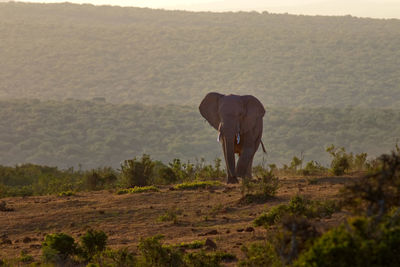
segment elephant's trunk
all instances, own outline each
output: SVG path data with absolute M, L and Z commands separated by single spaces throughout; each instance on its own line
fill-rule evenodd
M 228 176 L 228 182 L 232 182 L 234 183 L 237 181 L 236 176 L 235 165 L 235 161 L 234 146 L 235 138 L 233 135 L 232 137 L 224 136 L 224 151 L 227 168 Z

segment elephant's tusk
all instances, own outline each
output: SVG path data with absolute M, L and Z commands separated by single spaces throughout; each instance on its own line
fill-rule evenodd
M 237 144 L 241 143 L 240 142 L 240 133 L 238 133 L 237 136 Z
M 221 134 L 222 133 L 218 132 L 217 142 L 220 142 L 220 138 Z

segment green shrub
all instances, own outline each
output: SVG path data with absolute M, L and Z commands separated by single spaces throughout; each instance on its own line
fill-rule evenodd
M 239 202 L 243 204 L 257 203 L 261 203 L 266 201 L 272 197 L 276 195 L 277 190 L 279 187 L 279 179 L 274 174 L 274 168 L 270 168 L 269 170 L 264 168 L 260 165 L 253 168 L 254 176 L 259 180 L 251 180 L 247 178 L 242 180 L 242 192 L 243 196 Z
M 140 253 L 140 257 L 138 259 L 138 265 L 141 266 L 157 267 L 172 266 L 176 267 L 185 266 L 183 259 L 183 253 L 179 249 L 168 246 L 163 246 L 161 242 L 164 236 L 160 235 L 159 235 L 145 239 L 141 239 L 138 248 Z
M 189 182 L 178 184 L 174 186 L 174 189 L 181 190 L 191 190 L 202 189 L 211 187 L 222 186 L 222 185 L 220 182 L 216 181 L 195 181 L 193 182 Z
M 45 240 L 42 244 L 42 253 L 43 259 L 47 262 L 57 262 L 66 260 L 71 256 L 75 254 L 77 248 L 77 244 L 75 242 L 74 238 L 66 234 L 62 233 L 57 233 L 53 234 L 49 234 L 45 236 Z
M 102 231 L 98 231 L 91 229 L 89 229 L 80 239 L 81 241 L 81 245 L 82 255 L 86 260 L 90 260 L 94 257 L 93 256 L 105 250 L 107 242 L 107 235 Z
M 255 219 L 254 224 L 257 226 L 263 226 L 267 227 L 271 225 L 275 224 L 281 221 L 284 216 L 305 216 L 306 218 L 327 217 L 331 216 L 335 212 L 339 210 L 339 206 L 337 205 L 335 201 L 313 201 L 298 195 L 293 197 L 288 204 L 282 204 L 271 208 L 268 212 L 261 215 Z
M 240 260 L 238 266 L 244 267 L 257 266 L 265 266 L 278 267 L 283 266 L 280 259 L 275 250 L 274 246 L 268 242 L 263 243 L 253 243 L 249 246 L 242 246 L 242 251 L 245 255 L 244 259 Z
M 135 158 L 132 160 L 125 160 L 121 166 L 121 174 L 123 182 L 126 187 L 143 186 L 147 185 L 150 181 L 155 163 L 150 159 L 149 155 L 143 154 L 142 158 L 139 160 Z

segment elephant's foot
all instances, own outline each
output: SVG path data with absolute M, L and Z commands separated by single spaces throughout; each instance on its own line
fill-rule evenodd
M 227 183 L 230 184 L 235 184 L 239 183 L 238 179 L 235 177 L 228 177 L 228 179 Z

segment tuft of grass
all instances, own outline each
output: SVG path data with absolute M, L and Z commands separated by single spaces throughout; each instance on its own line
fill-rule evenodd
M 70 191 L 64 191 L 59 193 L 58 196 L 62 197 L 67 196 L 74 196 L 75 194 L 75 192 L 68 190 Z
M 174 188 L 174 189 L 179 190 L 194 190 L 207 188 L 219 186 L 223 186 L 222 185 L 219 181 L 196 181 L 192 182 L 187 182 L 175 185 Z
M 119 195 L 124 194 L 131 194 L 147 192 L 159 192 L 159 190 L 157 187 L 153 186 L 145 186 L 139 187 L 141 186 L 134 186 L 136 187 L 125 189 L 121 189 L 117 191 L 118 196 Z
M 172 221 L 175 225 L 176 224 L 178 223 L 177 212 L 175 209 L 168 209 L 164 214 L 160 215 L 157 219 L 157 221 L 162 222 Z

